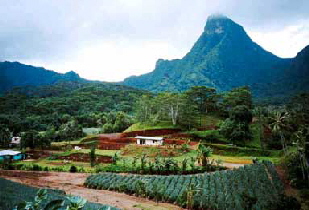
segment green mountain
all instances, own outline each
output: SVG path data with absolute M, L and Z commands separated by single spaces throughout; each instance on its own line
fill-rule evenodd
M 256 84 L 252 84 L 252 89 L 260 96 L 269 101 L 280 101 L 288 99 L 288 98 L 297 94 L 309 91 L 309 45 L 302 50 L 302 51 L 298 53 L 296 57 L 291 60 L 290 64 L 285 67 L 280 73 L 281 74 L 276 76 L 272 83 Z
M 309 89 L 309 45 L 308 45 L 300 52 L 297 55 L 293 60 L 291 66 L 284 71 L 283 74 L 282 82 L 287 83 L 290 85 L 290 91 L 295 92 L 303 91 L 308 91 Z
M 168 60 L 159 59 L 156 64 L 154 71 L 140 76 L 133 76 L 124 80 L 123 84 L 143 89 L 154 91 L 180 91 L 185 90 L 192 86 L 199 85 L 203 85 L 213 87 L 220 91 L 225 91 L 238 86 L 248 85 L 254 87 L 258 84 L 269 84 L 277 80 L 284 70 L 289 68 L 293 59 L 282 59 L 265 50 L 260 46 L 251 40 L 244 28 L 225 16 L 210 16 L 207 20 L 206 25 L 202 34 L 192 48 L 182 59 Z M 262 96 L 260 91 L 253 88 L 253 93 L 257 96 Z
M 59 82 L 74 81 L 83 82 L 87 82 L 87 80 L 80 78 L 78 74 L 72 71 L 64 74 L 59 73 L 39 67 L 35 67 L 30 65 L 25 65 L 18 62 L 10 62 L 6 61 L 4 62 L 0 62 L 0 92 L 8 91 L 17 86 L 33 86 L 50 85 L 55 84 Z

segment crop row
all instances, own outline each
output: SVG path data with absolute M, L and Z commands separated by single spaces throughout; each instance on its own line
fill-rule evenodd
M 273 209 L 279 204 L 282 197 L 284 188 L 272 164 L 268 162 L 264 162 L 251 165 L 246 165 L 238 169 L 193 175 L 189 175 L 183 176 L 179 175 L 167 176 L 159 176 L 155 175 L 151 176 L 133 175 L 120 175 L 113 173 L 106 173 L 89 176 L 84 184 L 88 187 L 96 189 L 113 190 L 145 197 L 159 201 L 174 203 L 180 206 L 198 209 Z

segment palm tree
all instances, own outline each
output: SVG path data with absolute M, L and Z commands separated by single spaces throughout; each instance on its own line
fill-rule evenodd
M 306 156 L 306 146 L 308 143 L 306 140 L 307 135 L 308 137 L 308 130 L 304 127 L 302 127 L 295 133 L 296 141 L 294 144 L 296 144 L 298 153 L 299 153 L 300 164 L 302 172 L 303 177 L 304 181 L 306 178 L 309 183 L 309 165 L 308 160 Z
M 203 167 L 207 166 L 209 162 L 208 158 L 210 157 L 212 153 L 212 149 L 210 147 L 206 147 L 206 146 L 200 143 L 199 142 L 198 149 L 198 160 L 201 160 L 202 164 Z
M 287 149 L 286 141 L 285 140 L 284 131 L 286 131 L 289 127 L 287 123 L 286 122 L 289 117 L 289 113 L 287 112 L 275 112 L 274 115 L 274 117 L 271 117 L 271 120 L 274 122 L 270 124 L 270 125 L 273 132 L 279 134 L 280 136 L 281 142 L 283 149 L 283 150 L 285 154 L 287 153 L 286 149 Z

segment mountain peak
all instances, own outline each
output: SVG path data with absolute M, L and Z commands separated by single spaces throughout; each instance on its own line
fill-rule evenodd
M 209 16 L 208 16 L 207 20 L 223 20 L 230 19 L 228 17 L 220 13 L 216 13 L 214 14 L 213 14 Z
M 242 27 L 227 17 L 221 14 L 215 14 L 213 15 L 212 15 L 207 18 L 206 25 L 204 29 L 205 33 L 208 34 L 222 34 L 226 32 L 231 28 L 239 27 L 242 28 Z
M 214 14 L 207 18 L 206 25 L 203 32 L 188 53 L 182 59 L 166 60 L 160 59 L 156 64 L 154 71 L 137 77 L 125 79 L 124 84 L 157 92 L 162 91 L 182 91 L 196 85 L 202 85 L 216 88 L 221 91 L 225 91 L 237 86 L 251 85 L 257 83 L 261 83 L 265 84 L 269 83 L 280 74 L 282 68 L 288 61 L 283 60 L 265 50 L 254 42 L 252 40 L 245 31 L 243 27 L 227 17 L 220 14 Z

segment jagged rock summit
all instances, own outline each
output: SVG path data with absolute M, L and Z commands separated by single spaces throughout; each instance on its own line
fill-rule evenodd
M 132 86 L 143 89 L 154 91 L 182 91 L 196 85 L 202 85 L 214 87 L 220 91 L 228 90 L 234 87 L 259 83 L 271 83 L 291 61 L 290 59 L 282 59 L 267 51 L 253 41 L 245 31 L 243 27 L 225 16 L 221 15 L 212 15 L 207 20 L 203 32 L 191 49 L 182 59 L 167 60 L 159 59 L 153 71 L 143 75 L 130 77 L 124 80 L 123 84 Z

